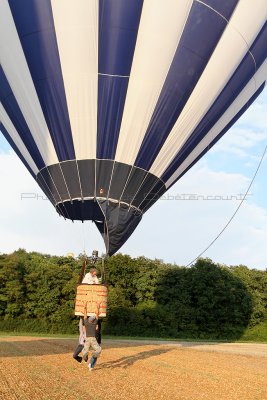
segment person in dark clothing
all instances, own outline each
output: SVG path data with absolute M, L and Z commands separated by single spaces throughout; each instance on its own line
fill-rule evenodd
M 85 338 L 86 338 L 85 329 L 83 324 L 83 320 L 84 319 L 80 318 L 79 323 L 79 334 L 80 332 L 79 339 L 79 343 L 73 354 L 73 358 L 80 363 L 82 362 L 82 357 L 78 354 L 83 350 L 84 346 Z
M 101 326 L 102 322 L 99 318 L 97 321 L 96 333 L 96 337 L 95 335 L 97 341 L 100 346 L 101 344 L 102 339 L 101 332 Z
M 86 337 L 84 347 L 82 351 L 83 357 L 85 360 L 88 355 L 90 348 L 94 349 L 93 350 L 93 354 L 88 365 L 89 370 L 92 371 L 92 370 L 95 366 L 97 361 L 98 356 L 99 357 L 102 350 L 96 339 L 96 335 L 98 320 L 97 318 L 93 316 L 94 317 L 85 318 L 84 323 L 85 328 L 86 332 Z

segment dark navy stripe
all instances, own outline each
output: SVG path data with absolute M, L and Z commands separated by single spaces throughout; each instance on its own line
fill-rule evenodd
M 54 164 L 49 166 L 41 171 L 42 176 L 45 177 L 45 175 L 48 179 L 48 183 L 51 180 L 56 190 L 60 196 L 60 199 L 64 201 L 65 200 L 69 200 L 71 196 L 69 192 L 67 180 L 65 179 L 64 178 L 60 164 Z
M 37 177 L 38 181 L 40 179 L 45 182 L 46 186 L 52 195 L 56 202 L 57 203 L 62 201 L 62 199 L 59 194 L 54 182 L 47 168 L 43 168 L 38 174 Z
M 239 0 L 201 0 L 203 4 L 204 3 L 207 4 L 207 5 L 215 10 L 228 20 L 229 20 Z
M 129 75 L 132 63 L 132 60 L 136 42 L 136 38 L 143 4 L 143 0 L 99 0 L 99 73 L 114 75 Z
M 98 100 L 98 121 L 97 144 L 97 158 L 101 158 L 114 159 L 115 155 L 125 100 L 127 91 L 130 72 L 132 64 L 139 24 L 142 10 L 143 0 L 100 0 L 99 5 L 99 61 Z
M 99 230 L 102 235 L 106 245 L 108 255 L 110 256 L 116 252 L 123 245 L 133 232 L 141 220 L 142 216 L 141 212 L 128 207 L 128 205 L 120 204 L 115 204 L 106 200 L 98 200 L 98 203 L 101 208 L 103 213 L 105 217 L 105 221 L 107 225 L 107 232 L 105 233 L 103 224 L 99 224 L 96 220 L 95 223 Z
M 267 22 L 265 22 L 265 23 L 251 47 L 250 50 L 255 60 L 256 64 L 256 69 L 258 70 L 267 57 Z
M 182 174 L 178 176 L 176 180 L 168 187 L 168 189 L 176 183 L 192 166 L 200 160 L 205 153 L 211 149 L 223 135 L 227 132 L 244 113 L 249 107 L 256 99 L 261 93 L 263 91 L 266 82 L 264 82 L 255 93 L 249 100 L 241 109 L 235 116 L 225 127 L 216 137 L 200 154 L 185 170 Z M 165 183 L 170 175 L 165 173 L 162 177 L 161 179 L 165 179 Z M 178 167 L 173 169 L 173 173 L 175 172 Z
M 227 24 L 227 22 L 216 13 L 201 3 L 195 2 L 192 7 L 190 12 L 179 44 L 154 112 L 135 162 L 136 166 L 149 170 L 161 148 L 168 136 L 192 92 L 208 62 Z
M 45 194 L 46 196 L 50 201 L 53 205 L 54 206 L 56 205 L 56 201 L 53 196 L 49 189 L 48 188 L 41 175 L 39 174 L 37 174 L 36 180 L 38 184 Z
M 95 160 L 91 159 L 86 159 L 88 160 L 78 160 L 77 163 L 82 192 L 83 197 L 94 197 L 95 193 L 95 164 L 96 164 Z
M 163 175 L 163 180 L 166 182 L 178 168 L 181 163 L 185 160 L 196 146 L 212 128 L 225 112 L 231 105 L 235 99 L 241 92 L 255 73 L 257 68 L 259 68 L 266 58 L 267 54 L 267 42 L 266 38 L 267 34 L 267 23 L 265 25 L 258 35 L 251 47 L 250 50 L 243 59 L 241 63 L 221 93 L 217 99 L 196 128 Z M 251 56 L 250 51 L 253 54 L 254 60 Z M 254 59 L 256 62 L 256 68 L 255 66 Z
M 110 185 L 109 194 L 109 198 L 114 199 L 120 199 L 126 183 L 129 177 L 131 170 L 132 167 L 130 165 L 118 162 L 114 162 L 114 168 Z
M 112 175 L 113 167 L 114 162 L 110 160 L 96 160 L 95 184 L 96 188 L 95 189 L 95 193 L 96 197 L 107 197 L 110 184 Z
M 160 181 L 158 181 L 158 182 L 152 190 L 152 191 L 148 193 L 145 199 L 140 205 L 139 207 L 141 208 L 143 212 L 146 212 L 155 202 L 159 200 L 162 195 L 166 192 L 166 188 L 164 184 Z
M 132 202 L 135 197 L 147 174 L 147 171 L 141 170 L 143 169 L 133 168 L 130 173 L 126 186 L 123 192 L 120 200 L 128 204 Z
M 43 112 L 58 157 L 60 161 L 75 159 L 75 154 L 69 118 L 63 80 L 57 44 L 52 11 L 50 0 L 25 0 L 21 1 L 13 0 L 9 0 L 10 7 L 20 40 Z
M 74 212 L 76 211 L 74 207 L 73 208 L 73 203 L 67 201 L 59 204 L 57 204 L 56 208 L 60 215 L 64 216 L 64 218 L 70 219 L 73 221 L 80 216 L 79 213 Z
M 97 158 L 104 159 L 114 159 L 116 150 L 121 123 L 125 101 L 129 80 L 124 78 L 117 78 L 106 76 L 99 76 L 98 81 L 98 119 L 97 126 L 98 124 L 97 135 Z
M 11 146 L 23 163 L 33 177 L 35 180 L 36 178 L 36 176 L 20 151 L 16 145 L 13 140 L 10 136 L 8 132 L 2 123 L 0 121 L 0 133 L 1 131 L 8 142 L 10 146 Z
M 152 192 L 153 188 L 155 187 L 159 180 L 157 177 L 149 173 L 141 183 L 140 181 L 140 188 L 136 194 L 131 204 L 136 207 L 139 208 L 140 204 L 142 204 L 145 200 L 147 198 L 148 194 Z
M 78 168 L 76 160 L 72 161 L 69 161 L 61 163 L 61 170 L 65 180 L 67 184 L 68 190 L 72 199 L 78 198 L 82 198 L 81 188 L 80 183 L 80 181 L 78 173 Z
M 18 133 L 20 137 L 31 156 L 39 170 L 45 166 L 45 164 L 34 140 L 29 129 L 21 111 L 17 102 L 10 86 L 7 80 L 3 70 L 0 65 L 0 101 Z

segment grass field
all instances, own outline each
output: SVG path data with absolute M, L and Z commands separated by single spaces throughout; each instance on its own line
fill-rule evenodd
M 132 400 L 168 399 L 187 400 L 191 399 L 234 400 L 267 400 L 266 370 L 267 366 L 267 344 L 214 344 L 186 343 L 122 340 L 104 340 L 103 351 L 94 371 L 89 372 L 86 363 L 80 364 L 72 359 L 72 353 L 77 343 L 77 339 L 12 336 L 1 336 L 0 341 L 0 400 L 7 400 L 64 400 L 103 400 L 108 399 Z

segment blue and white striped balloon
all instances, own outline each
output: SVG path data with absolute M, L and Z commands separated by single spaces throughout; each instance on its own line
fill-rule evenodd
M 267 75 L 267 0 L 16 0 L 0 0 L 0 129 L 8 141 L 60 214 L 73 220 L 94 220 L 102 234 L 109 254 L 116 252 L 128 238 L 141 220 L 143 213 L 201 157 L 206 153 L 243 113 L 264 88 Z

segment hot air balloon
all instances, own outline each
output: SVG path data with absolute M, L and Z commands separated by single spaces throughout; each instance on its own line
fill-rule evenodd
M 108 254 L 112 255 L 124 244 L 140 222 L 144 213 L 213 146 L 244 112 L 264 88 L 267 75 L 267 11 L 266 0 L 22 0 L 0 0 L 0 129 L 6 138 L 60 215 L 71 220 L 93 220 L 103 236 Z

